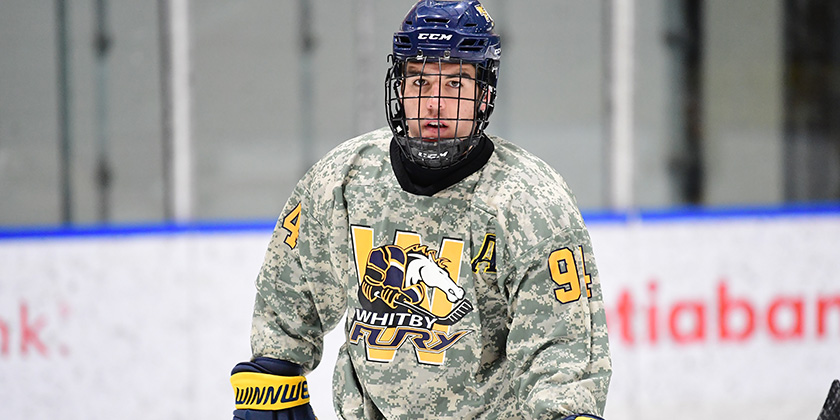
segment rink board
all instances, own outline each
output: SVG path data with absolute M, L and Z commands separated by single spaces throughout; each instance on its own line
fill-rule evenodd
M 816 418 L 832 378 L 840 377 L 840 212 L 835 208 L 746 211 L 670 212 L 627 215 L 587 214 L 608 312 L 614 373 L 606 415 L 609 420 L 739 418 Z M 249 357 L 250 310 L 253 303 L 253 285 L 270 236 L 271 223 L 182 225 L 0 231 L 0 418 L 61 419 L 133 419 L 230 418 L 233 397 L 227 377 L 233 364 Z M 330 391 L 333 358 L 344 334 L 336 330 L 328 336 L 324 363 L 308 377 L 314 406 L 321 420 L 333 418 Z

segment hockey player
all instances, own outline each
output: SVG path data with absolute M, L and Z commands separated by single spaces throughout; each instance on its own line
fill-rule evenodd
M 560 176 L 542 161 L 506 140 L 484 134 L 494 107 L 501 49 L 492 18 L 478 1 L 420 1 L 409 11 L 394 39 L 386 81 L 386 107 L 389 127 L 346 141 L 314 165 L 297 184 L 278 221 L 257 280 L 251 342 L 254 359 L 237 365 L 232 373 L 237 419 L 314 419 L 304 374 L 318 366 L 322 356 L 323 336 L 345 318 L 346 341 L 340 349 L 333 381 L 334 406 L 339 417 L 350 419 L 527 419 L 598 418 L 604 408 L 611 371 L 606 324 L 599 279 L 589 235 L 570 191 Z

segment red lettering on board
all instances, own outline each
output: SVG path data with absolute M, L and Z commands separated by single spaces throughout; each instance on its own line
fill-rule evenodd
M 739 299 L 733 298 L 729 295 L 727 284 L 721 281 L 718 286 L 718 327 L 719 337 L 724 341 L 733 341 L 740 342 L 749 339 L 755 331 L 755 310 L 752 304 L 745 299 Z M 740 313 L 743 317 L 743 321 L 739 329 L 733 328 L 732 317 Z
M 608 323 L 613 337 L 618 337 L 618 342 L 631 347 L 640 344 L 656 345 L 664 341 L 685 345 L 696 344 L 714 340 L 721 342 L 745 343 L 761 335 L 780 342 L 803 340 L 809 337 L 822 340 L 831 337 L 840 337 L 840 294 L 820 294 L 813 297 L 780 294 L 768 301 L 762 302 L 732 292 L 728 281 L 724 278 L 718 282 L 715 292 L 705 299 L 702 290 L 698 290 L 696 295 L 670 301 L 660 301 L 659 293 L 660 283 L 655 279 L 648 282 L 640 298 L 633 292 L 638 289 L 624 288 L 619 291 L 615 306 L 607 307 Z
M 63 302 L 59 303 L 57 311 L 45 310 L 40 301 L 35 305 L 28 301 L 21 300 L 13 313 L 0 313 L 0 358 L 9 358 L 17 355 L 29 357 L 47 357 L 56 353 L 62 356 L 67 356 L 71 353 L 68 345 L 55 341 L 56 320 L 59 325 L 67 321 L 71 311 L 69 306 Z

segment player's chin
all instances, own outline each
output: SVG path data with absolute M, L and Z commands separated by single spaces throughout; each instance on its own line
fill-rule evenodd
M 429 142 L 434 142 L 445 139 L 449 139 L 453 138 L 455 134 L 455 130 L 448 127 L 443 127 L 439 128 L 435 127 L 436 128 L 424 128 L 421 132 L 420 138 L 424 141 Z

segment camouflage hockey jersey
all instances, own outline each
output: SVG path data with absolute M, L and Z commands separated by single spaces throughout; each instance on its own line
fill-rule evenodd
M 340 351 L 333 380 L 334 405 L 342 418 L 395 419 L 551 419 L 574 413 L 603 413 L 611 371 L 605 315 L 590 239 L 574 199 L 561 177 L 545 163 L 503 139 L 491 137 L 495 149 L 487 164 L 458 183 L 429 197 L 404 192 L 394 175 L 389 156 L 390 130 L 381 129 L 343 143 L 312 167 L 299 182 L 278 221 L 258 279 L 252 331 L 253 354 L 296 362 L 309 371 L 317 366 L 322 356 L 322 338 L 347 315 L 344 327 L 346 340 Z

